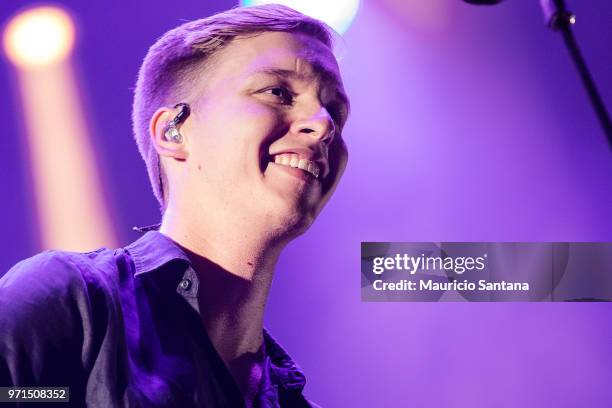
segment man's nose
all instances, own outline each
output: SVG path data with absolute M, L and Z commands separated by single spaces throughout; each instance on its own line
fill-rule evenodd
M 313 138 L 318 139 L 321 143 L 329 144 L 333 139 L 335 132 L 335 124 L 328 111 L 323 107 L 319 107 L 317 112 L 294 122 L 293 127 L 293 132 L 296 133 L 306 134 Z

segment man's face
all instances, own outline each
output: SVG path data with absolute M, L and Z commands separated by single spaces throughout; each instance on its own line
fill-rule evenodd
M 221 217 L 257 217 L 278 232 L 300 234 L 311 224 L 335 189 L 347 162 L 347 149 L 339 134 L 346 118 L 346 100 L 337 64 L 331 51 L 317 40 L 305 35 L 277 32 L 266 32 L 261 34 L 233 40 L 227 47 L 216 54 L 203 76 L 203 84 L 195 87 L 197 92 L 192 102 L 193 114 L 180 130 L 186 136 L 188 153 L 186 179 L 181 194 L 194 204 L 197 211 Z

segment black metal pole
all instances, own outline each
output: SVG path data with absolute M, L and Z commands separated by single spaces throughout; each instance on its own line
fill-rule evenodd
M 576 20 L 575 15 L 567 10 L 563 0 L 541 0 L 541 3 L 547 25 L 553 30 L 561 32 L 570 54 L 579 73 L 581 79 L 607 139 L 610 147 L 612 150 L 612 123 L 604 103 L 598 91 L 584 59 L 578 47 L 578 45 L 571 29 Z

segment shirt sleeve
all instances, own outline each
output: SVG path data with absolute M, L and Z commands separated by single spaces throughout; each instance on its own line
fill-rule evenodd
M 84 380 L 82 359 L 84 346 L 84 323 L 81 317 L 88 307 L 86 286 L 78 267 L 65 253 L 48 251 L 18 263 L 0 279 L 0 386 L 68 386 L 78 384 Z

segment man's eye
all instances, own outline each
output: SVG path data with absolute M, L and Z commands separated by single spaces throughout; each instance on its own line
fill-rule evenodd
M 270 88 L 263 91 L 264 93 L 272 95 L 280 99 L 283 104 L 291 105 L 293 102 L 293 95 L 287 88 L 281 87 L 272 87 L 274 88 Z

